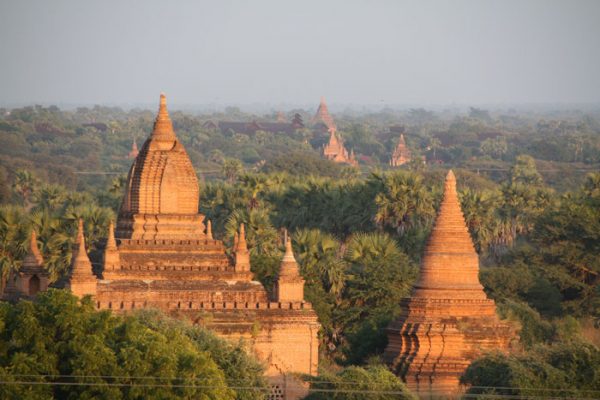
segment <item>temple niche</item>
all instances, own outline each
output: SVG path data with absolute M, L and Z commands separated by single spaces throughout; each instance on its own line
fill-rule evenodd
M 511 326 L 497 318 L 494 300 L 488 299 L 478 278 L 479 260 L 464 220 L 456 190 L 456 178 L 451 170 L 446 177 L 443 201 L 425 250 L 418 279 L 413 289 L 411 297 L 403 300 L 401 315 L 387 328 L 388 344 L 384 354 L 384 359 L 391 369 L 405 381 L 410 389 L 417 392 L 421 398 L 458 395 L 461 391 L 459 378 L 472 361 L 484 351 L 491 350 L 507 351 L 516 334 Z
M 213 331 L 222 337 L 237 340 L 243 337 L 257 356 L 266 365 L 266 374 L 272 385 L 271 399 L 296 399 L 305 395 L 307 386 L 296 379 L 291 373 L 316 374 L 318 363 L 318 332 L 320 325 L 310 303 L 303 300 L 304 284 L 288 240 L 274 295 L 270 296 L 261 283 L 253 279 L 244 225 L 240 225 L 232 256 L 228 256 L 223 242 L 213 238 L 210 221 L 198 213 L 199 191 L 197 176 L 185 149 L 176 136 L 167 109 L 165 96 L 161 94 L 159 110 L 151 135 L 142 146 L 128 174 L 126 192 L 118 216 L 116 226 L 110 225 L 99 276 L 95 275 L 86 251 L 82 222 L 80 221 L 69 273 L 53 286 L 69 289 L 78 296 L 91 295 L 98 309 L 122 313 L 141 308 L 157 308 L 175 317 L 186 318 Z M 46 289 L 47 279 L 33 233 L 30 251 L 19 274 L 9 280 L 10 289 L 7 298 L 13 299 L 22 293 Z

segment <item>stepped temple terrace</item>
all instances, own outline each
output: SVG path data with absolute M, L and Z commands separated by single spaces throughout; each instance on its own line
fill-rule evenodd
M 86 250 L 83 225 L 80 221 L 69 274 L 55 285 L 69 290 L 78 296 L 91 295 L 98 309 L 109 310 L 119 313 L 141 308 L 158 308 L 174 316 L 184 317 L 213 330 L 222 337 L 233 339 L 244 338 L 260 360 L 266 365 L 266 373 L 272 385 L 271 399 L 295 399 L 306 393 L 306 388 L 292 377 L 291 373 L 316 374 L 318 359 L 318 331 L 320 326 L 310 303 L 304 301 L 304 284 L 288 239 L 273 297 L 269 296 L 263 285 L 253 279 L 244 226 L 240 224 L 236 243 L 231 256 L 227 255 L 223 241 L 213 239 L 210 222 L 199 212 L 199 188 L 197 176 L 185 149 L 175 134 L 167 109 L 165 96 L 161 94 L 159 111 L 151 134 L 141 148 L 128 174 L 126 191 L 115 227 L 110 226 L 101 268 L 94 273 Z M 19 273 L 11 276 L 5 295 L 10 299 L 32 296 L 48 287 L 48 278 L 33 232 L 29 252 Z
M 423 397 L 433 397 L 460 392 L 459 378 L 472 360 L 486 350 L 507 350 L 515 335 L 511 327 L 498 319 L 494 301 L 487 298 L 479 281 L 479 260 L 464 220 L 456 190 L 456 181 L 452 170 L 446 177 L 443 200 L 423 257 L 419 278 L 414 286 L 411 297 L 402 302 L 402 313 L 398 319 L 390 324 L 387 330 L 389 342 L 384 354 L 384 359 L 396 374 L 403 378 L 409 387 Z

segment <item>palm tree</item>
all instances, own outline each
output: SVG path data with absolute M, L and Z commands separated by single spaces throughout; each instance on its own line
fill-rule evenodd
M 17 170 L 15 175 L 15 179 L 13 185 L 13 189 L 21 199 L 23 205 L 26 209 L 30 209 L 30 200 L 33 193 L 39 183 L 37 179 L 30 171 L 26 170 Z
M 437 138 L 433 136 L 429 138 L 429 141 L 428 148 L 432 150 L 433 154 L 433 157 L 434 161 L 437 161 L 436 152 L 436 150 L 440 148 L 441 146 L 441 141 Z
M 376 195 L 375 202 L 377 209 L 374 220 L 377 225 L 381 228 L 388 226 L 395 229 L 401 236 L 409 229 L 426 227 L 430 225 L 435 215 L 435 211 L 433 205 L 433 197 L 431 193 L 424 185 L 421 176 L 408 171 L 396 171 L 392 173 L 383 175 L 373 174 L 372 179 L 378 180 L 381 186 L 381 192 Z
M 243 169 L 242 163 L 236 159 L 227 159 L 223 162 L 222 171 L 223 175 L 224 175 L 229 183 L 234 183 L 237 178 L 239 174 Z
M 255 209 L 238 208 L 232 212 L 225 225 L 225 230 L 226 236 L 232 241 L 235 234 L 238 231 L 241 224 L 245 223 L 246 237 L 248 247 L 252 256 L 263 255 L 273 255 L 281 253 L 278 247 L 278 233 L 271 223 L 268 210 L 263 208 Z
M 317 283 L 323 286 L 326 291 L 334 295 L 338 302 L 341 298 L 341 294 L 345 283 L 345 275 L 346 265 L 341 256 L 341 244 L 330 234 L 324 233 L 317 229 L 299 229 L 293 236 L 295 244 L 295 250 L 297 259 L 301 267 L 302 273 L 308 283 Z

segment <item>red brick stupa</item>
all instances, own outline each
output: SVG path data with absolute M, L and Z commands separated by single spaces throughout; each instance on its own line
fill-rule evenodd
M 411 154 L 406 144 L 405 139 L 403 134 L 401 134 L 399 141 L 393 153 L 390 162 L 390 166 L 395 167 L 400 166 L 407 163 L 411 160 Z
M 512 339 L 516 336 L 511 326 L 498 320 L 494 300 L 488 299 L 478 278 L 479 260 L 465 223 L 456 192 L 456 179 L 450 170 L 446 178 L 442 204 L 424 254 L 419 278 L 413 289 L 412 296 L 402 301 L 402 315 L 387 328 L 389 342 L 383 357 L 395 373 L 405 380 L 409 388 L 419 393 L 421 397 L 433 397 L 460 394 L 459 378 L 469 364 L 485 350 L 507 350 Z

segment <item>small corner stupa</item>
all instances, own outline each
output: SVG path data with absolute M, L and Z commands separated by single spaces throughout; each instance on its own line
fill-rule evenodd
M 44 267 L 44 260 L 39 250 L 37 240 L 37 235 L 33 229 L 31 232 L 28 251 L 23 260 L 21 267 L 18 271 L 12 271 L 9 275 L 3 295 L 3 299 L 8 300 L 17 300 L 20 298 L 26 298 L 34 296 L 40 291 L 44 291 L 48 288 L 49 280 L 49 276 L 48 272 Z
M 336 125 L 331 115 L 330 114 L 324 97 L 321 97 L 320 104 L 314 117 L 312 118 L 311 123 L 315 125 L 321 124 L 325 126 L 326 130 L 336 129 Z
M 85 245 L 85 239 L 83 229 L 83 222 L 80 218 L 78 225 L 78 230 L 75 245 L 73 249 L 70 269 L 66 279 L 61 286 L 69 290 L 76 296 L 81 297 L 88 295 L 95 296 L 97 292 L 97 278 L 93 271 L 92 265 L 87 253 Z
M 411 161 L 411 154 L 406 144 L 405 139 L 403 134 L 401 134 L 399 141 L 394 151 L 390 160 L 390 166 L 395 167 L 400 166 L 407 163 Z
M 327 159 L 337 163 L 344 163 L 352 165 L 357 167 L 358 163 L 354 155 L 353 151 L 349 154 L 347 150 L 344 145 L 343 141 L 337 134 L 335 128 L 329 128 L 330 135 L 329 140 L 327 144 L 323 146 L 323 156 Z
M 410 389 L 417 392 L 420 397 L 440 397 L 460 394 L 459 378 L 473 360 L 485 350 L 507 351 L 510 343 L 516 336 L 512 327 L 498 319 L 494 301 L 487 298 L 479 279 L 479 260 L 464 220 L 456 190 L 456 180 L 453 172 L 449 170 L 445 183 L 443 200 L 423 257 L 419 277 L 413 288 L 411 297 L 403 300 L 401 315 L 387 328 L 388 344 L 384 354 L 384 359 L 396 374 L 404 380 Z

